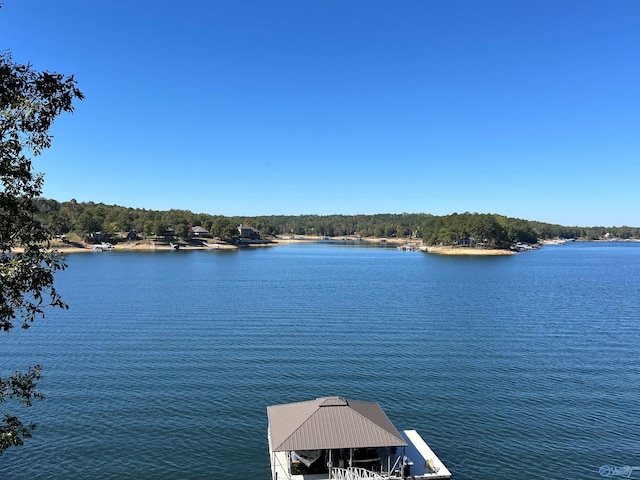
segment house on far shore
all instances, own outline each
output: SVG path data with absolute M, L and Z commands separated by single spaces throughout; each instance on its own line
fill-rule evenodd
M 194 238 L 206 238 L 211 236 L 209 231 L 204 228 L 205 227 L 199 226 L 193 226 L 190 230 L 190 236 Z
M 257 240 L 261 238 L 259 231 L 258 231 L 251 227 L 245 226 L 241 224 L 238 228 L 239 236 L 240 240 Z
M 163 235 L 166 241 L 167 240 L 173 240 L 175 236 L 175 233 L 173 228 L 171 227 L 166 227 Z
M 140 238 L 138 235 L 136 230 L 134 229 L 135 230 L 131 230 L 126 234 L 125 239 L 128 241 L 132 241 L 139 240 Z

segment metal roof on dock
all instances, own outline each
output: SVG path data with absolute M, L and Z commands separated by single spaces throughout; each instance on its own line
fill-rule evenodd
M 370 448 L 408 445 L 377 403 L 348 400 L 341 397 L 323 397 L 311 401 L 269 406 L 267 410 L 272 447 L 273 451 L 286 451 L 349 448 Z

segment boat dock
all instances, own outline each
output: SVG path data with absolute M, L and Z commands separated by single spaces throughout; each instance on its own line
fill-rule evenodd
M 451 478 L 451 473 L 431 449 L 416 430 L 398 431 L 377 403 L 349 400 L 342 397 L 322 397 L 314 400 L 286 404 L 267 406 L 268 438 L 272 480 L 431 480 Z

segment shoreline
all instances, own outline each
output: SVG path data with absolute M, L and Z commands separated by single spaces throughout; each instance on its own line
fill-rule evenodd
M 401 246 L 411 241 L 408 239 L 367 237 L 363 238 L 350 236 L 344 237 L 304 236 L 279 237 L 269 240 L 245 244 L 243 248 L 265 247 L 296 243 L 325 243 L 352 242 L 365 244 Z M 497 256 L 512 255 L 518 252 L 507 250 L 445 246 L 445 247 L 421 245 L 418 250 L 427 253 L 441 255 L 468 256 Z M 108 251 L 120 251 L 151 252 L 172 251 L 176 250 L 170 243 L 158 242 L 151 240 L 139 240 L 116 243 Z M 100 244 L 77 243 L 73 244 L 59 242 L 52 242 L 51 249 L 63 254 L 84 253 L 95 253 L 94 248 Z M 180 246 L 177 251 L 237 250 L 242 247 L 224 243 L 207 242 L 198 244 L 175 243 Z M 13 252 L 22 252 L 23 248 L 13 248 Z
M 431 246 L 429 247 L 422 247 L 423 251 L 432 254 L 458 256 L 507 256 L 514 255 L 518 252 L 512 250 L 480 248 L 476 247 L 473 248 L 469 247 L 454 247 L 450 246 L 442 247 L 435 247 Z
M 412 242 L 412 239 L 399 238 L 355 237 L 322 237 L 318 236 L 314 237 L 308 236 L 293 236 L 290 238 L 283 238 L 277 237 L 274 241 L 282 243 L 321 243 L 325 240 L 327 243 L 343 241 L 352 241 L 370 244 L 390 245 L 399 246 Z M 472 248 L 468 247 L 458 247 L 448 246 L 444 247 L 434 246 L 427 246 L 421 245 L 418 250 L 431 254 L 461 256 L 504 256 L 513 255 L 517 253 L 516 251 L 503 249 L 495 249 L 476 247 Z
M 177 250 L 169 244 L 145 240 L 118 243 L 113 245 L 110 251 L 126 251 L 147 252 L 170 251 Z M 90 244 L 84 243 L 79 246 L 79 244 L 72 245 L 60 242 L 51 242 L 51 249 L 56 251 L 61 254 L 82 253 L 94 253 L 93 248 L 101 244 Z M 194 250 L 235 250 L 239 248 L 233 245 L 218 243 L 211 243 L 199 245 L 190 245 L 181 243 L 178 250 L 183 250 L 187 251 Z M 15 252 L 24 252 L 20 246 L 11 250 Z
M 348 242 L 355 242 L 381 244 L 401 245 L 411 241 L 410 239 L 404 238 L 369 237 L 349 236 L 339 236 L 335 237 L 323 236 L 301 235 L 284 236 L 277 235 L 273 240 L 273 242 L 280 243 L 325 243 Z
M 176 242 L 179 251 L 234 250 L 245 248 L 265 247 L 296 243 L 330 243 L 350 242 L 371 245 L 386 245 L 399 247 L 411 242 L 420 245 L 417 249 L 428 254 L 458 256 L 507 256 L 519 253 L 513 250 L 460 246 L 426 246 L 415 240 L 404 238 L 367 237 L 349 236 L 339 236 L 339 237 L 291 235 L 292 236 L 280 236 L 270 239 L 237 245 L 207 241 L 200 243 L 192 243 Z M 171 244 L 164 241 L 146 240 L 116 242 L 110 250 L 115 251 L 155 252 L 176 250 Z M 83 253 L 94 253 L 93 247 L 101 245 L 83 243 L 68 243 L 53 241 L 50 248 L 62 254 Z M 541 245 L 563 245 L 567 241 L 553 240 L 541 240 Z M 13 252 L 22 252 L 23 248 L 14 248 Z M 608 240 L 590 240 L 596 242 L 603 242 Z M 625 241 L 638 241 L 633 239 Z

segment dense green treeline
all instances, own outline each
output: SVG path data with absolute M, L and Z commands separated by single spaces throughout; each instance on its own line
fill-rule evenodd
M 368 215 L 321 215 L 229 217 L 179 210 L 157 211 L 90 202 L 81 204 L 74 200 L 63 202 L 47 199 L 36 199 L 36 218 L 53 233 L 59 235 L 73 232 L 83 237 L 95 232 L 102 232 L 115 238 L 122 232 L 136 231 L 143 236 L 161 236 L 170 231 L 177 237 L 187 238 L 194 226 L 202 226 L 213 236 L 232 241 L 237 238 L 237 226 L 243 224 L 255 228 L 264 237 L 279 235 L 312 235 L 338 237 L 358 235 L 362 237 L 417 238 L 430 245 L 470 244 L 503 247 L 515 242 L 533 243 L 540 239 L 565 238 L 601 239 L 610 236 L 623 239 L 640 238 L 640 227 L 569 227 L 507 217 L 495 214 L 464 213 L 439 216 L 423 213 L 382 214 Z

